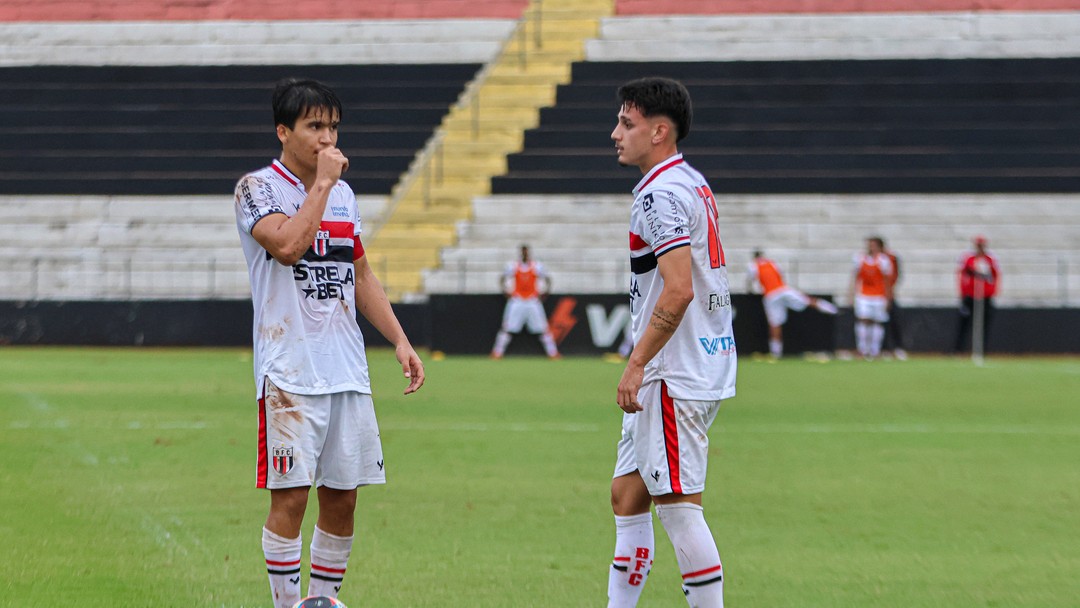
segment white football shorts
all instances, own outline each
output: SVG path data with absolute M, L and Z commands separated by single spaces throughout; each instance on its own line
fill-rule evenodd
M 888 307 L 886 298 L 882 296 L 871 296 L 855 295 L 853 306 L 855 318 L 859 320 L 865 320 L 880 323 L 887 323 L 889 319 Z
M 340 490 L 350 490 L 363 485 L 382 484 L 386 482 L 380 435 L 371 396 L 352 391 L 321 395 L 297 395 L 279 389 L 267 378 L 264 384 L 264 398 L 259 401 L 259 450 L 257 474 L 257 487 L 275 489 L 309 486 L 323 486 Z
M 542 334 L 548 331 L 548 324 L 543 306 L 539 298 L 524 298 L 511 297 L 507 302 L 504 312 L 502 324 L 502 329 L 509 333 L 519 333 L 526 325 L 529 332 L 535 334 Z
M 762 298 L 767 319 L 770 326 L 781 326 L 787 321 L 787 310 L 801 311 L 806 309 L 810 302 L 809 297 L 794 288 L 785 286 L 770 293 Z
M 622 436 L 618 443 L 614 478 L 639 471 L 651 496 L 671 494 L 695 494 L 704 491 L 707 468 L 709 439 L 708 432 L 719 410 L 721 401 L 701 401 L 674 399 L 668 395 L 666 382 L 661 381 L 647 383 L 639 391 L 639 402 L 645 407 L 641 412 L 623 415 Z

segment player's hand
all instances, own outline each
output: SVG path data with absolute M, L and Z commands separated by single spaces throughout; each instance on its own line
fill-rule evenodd
M 402 367 L 404 377 L 410 381 L 404 392 L 405 395 L 413 393 L 420 389 L 425 380 L 425 374 L 423 365 L 421 360 L 413 348 L 409 345 L 397 346 L 395 353 L 398 360 Z
M 617 391 L 617 402 L 620 408 L 626 413 L 633 414 L 641 411 L 645 408 L 638 402 L 637 396 L 643 382 L 644 368 L 632 362 L 628 362 L 618 386 Z
M 317 159 L 317 170 L 316 181 L 328 181 L 335 185 L 344 172 L 348 169 L 349 161 L 337 147 L 328 147 L 318 152 Z

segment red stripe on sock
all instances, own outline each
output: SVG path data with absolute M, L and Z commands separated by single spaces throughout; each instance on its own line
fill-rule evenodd
M 628 562 L 632 559 L 629 557 L 614 557 L 613 561 L 617 562 L 621 562 L 626 561 L 624 562 Z
M 345 568 L 338 569 L 334 568 L 330 568 L 313 563 L 312 562 L 311 567 L 312 570 L 318 570 L 324 572 L 342 574 L 346 572 Z
M 270 566 L 298 566 L 301 562 L 300 558 L 299 560 L 285 562 L 277 561 L 266 560 L 266 564 Z
M 679 452 L 679 439 L 673 399 L 669 396 L 666 382 L 661 381 L 661 400 L 662 420 L 671 488 L 673 493 L 682 495 Z
M 705 575 L 713 573 L 722 570 L 722 564 L 721 564 L 714 567 L 694 572 L 689 573 L 682 575 L 683 579 L 691 578 Z

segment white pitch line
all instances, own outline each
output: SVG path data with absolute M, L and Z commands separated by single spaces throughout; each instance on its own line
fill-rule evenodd
M 1054 427 L 1011 425 L 957 425 L 953 426 L 910 424 L 822 424 L 788 425 L 735 425 L 727 426 L 719 425 L 720 430 L 725 433 L 796 434 L 955 434 L 998 435 L 1056 435 L 1073 436 L 1080 435 L 1080 427 Z
M 195 430 L 207 428 L 207 424 L 203 422 L 166 422 L 151 424 L 147 424 L 137 421 L 133 421 L 125 425 L 116 426 L 112 425 L 90 425 L 80 424 L 76 427 L 81 429 L 134 430 Z M 10 430 L 52 430 L 73 428 L 72 424 L 66 419 L 56 419 L 47 422 L 19 420 L 9 423 L 7 427 Z
M 385 424 L 380 423 L 380 429 L 384 431 L 420 431 L 443 432 L 522 432 L 527 433 L 546 432 L 589 433 L 602 431 L 602 426 L 593 424 L 541 423 L 411 423 L 399 424 L 395 423 Z

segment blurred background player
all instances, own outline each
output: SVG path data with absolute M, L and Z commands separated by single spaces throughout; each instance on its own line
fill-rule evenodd
M 617 403 L 624 413 L 611 488 L 611 503 L 615 519 L 615 549 L 608 582 L 608 608 L 635 607 L 653 563 L 654 538 L 650 508 L 652 504 L 673 546 L 688 604 L 698 608 L 723 607 L 723 573 L 720 557 L 702 508 L 709 447 L 708 432 L 724 399 L 734 397 L 737 361 L 727 272 L 717 224 L 719 219 L 716 202 L 705 178 L 682 159 L 676 143 L 689 133 L 692 115 L 690 95 L 680 82 L 663 78 L 647 78 L 627 83 L 617 91 L 620 104 L 616 127 L 611 134 L 620 165 L 638 167 L 643 177 L 635 188 L 629 228 L 631 316 L 635 343 L 617 388 Z
M 860 355 L 867 359 L 872 359 L 880 356 L 884 333 L 884 325 L 888 322 L 889 316 L 888 310 L 892 299 L 892 264 L 889 258 L 884 252 L 884 242 L 879 236 L 866 239 L 866 253 L 856 254 L 854 261 L 855 267 L 850 293 L 854 311 L 856 347 Z
M 884 252 L 891 262 L 893 271 L 889 278 L 892 290 L 888 308 L 889 319 L 886 325 L 883 348 L 891 351 L 895 358 L 902 361 L 907 359 L 907 353 L 903 346 L 903 337 L 901 325 L 901 313 L 896 296 L 896 286 L 899 281 L 901 270 L 899 257 L 894 250 L 885 246 Z
M 758 284 L 763 295 L 763 304 L 769 328 L 769 350 L 772 357 L 779 358 L 783 355 L 782 327 L 787 319 L 787 310 L 801 311 L 810 306 L 826 314 L 837 315 L 837 308 L 830 302 L 809 296 L 785 284 L 781 272 L 774 261 L 765 257 L 761 250 L 754 250 L 753 259 L 748 266 L 747 285 L 748 292 L 753 292 Z
M 974 251 L 965 253 L 961 258 L 958 270 L 959 290 L 961 299 L 958 311 L 958 327 L 954 351 L 961 352 L 965 349 L 967 334 L 973 330 L 982 334 L 983 340 L 982 345 L 984 350 L 986 345 L 985 336 L 993 314 L 993 299 L 997 291 L 1000 274 L 997 258 L 986 250 L 987 240 L 984 236 L 977 236 L 973 238 Z M 977 304 L 982 306 L 982 327 L 972 327 Z
M 550 332 L 542 300 L 551 291 L 551 279 L 540 262 L 531 259 L 528 245 L 521 245 L 520 260 L 509 263 L 504 273 L 499 280 L 501 290 L 507 298 L 500 330 L 497 334 L 491 355 L 495 359 L 502 358 L 512 338 L 511 334 L 520 332 L 525 327 L 530 333 L 537 334 L 548 358 L 558 358 L 559 354 L 553 337 Z
M 271 102 L 282 155 L 269 166 L 242 177 L 235 188 L 236 221 L 249 271 L 254 312 L 254 367 L 259 413 L 257 487 L 270 490 L 270 508 L 261 535 L 274 608 L 290 608 L 301 599 L 301 528 L 311 488 L 316 485 L 319 510 L 310 547 L 311 565 L 308 595 L 337 597 L 353 546 L 354 516 L 358 486 L 385 483 L 381 440 L 373 406 L 364 339 L 356 319 L 357 310 L 391 343 L 408 383 L 405 394 L 417 391 L 424 383 L 424 369 L 369 265 L 360 237 L 361 227 L 355 194 L 340 177 L 350 163 L 336 146 L 342 106 L 333 90 L 312 80 L 287 80 L 276 85 Z

